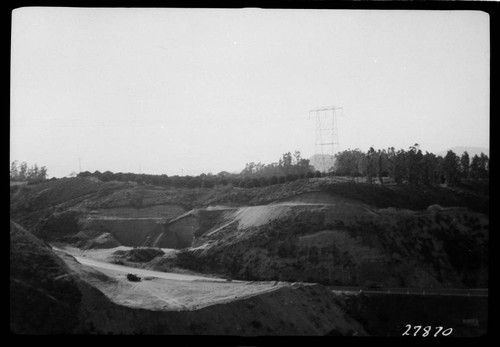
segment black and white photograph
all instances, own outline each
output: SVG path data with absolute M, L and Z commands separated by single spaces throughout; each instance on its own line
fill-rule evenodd
M 25 6 L 11 10 L 10 75 L 10 332 L 16 335 L 155 335 L 253 338 L 309 336 L 335 338 L 391 337 L 426 340 L 488 337 L 489 247 L 490 98 L 491 18 L 487 11 L 468 9 L 282 8 L 120 7 Z

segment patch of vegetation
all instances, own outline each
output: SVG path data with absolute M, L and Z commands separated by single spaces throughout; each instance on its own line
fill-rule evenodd
M 437 204 L 444 206 L 458 206 L 470 208 L 472 210 L 488 214 L 489 212 L 489 198 L 473 192 L 458 191 L 440 187 L 427 188 L 408 185 L 387 186 L 381 185 L 373 185 L 361 183 L 346 183 L 330 184 L 325 190 L 333 196 L 340 196 L 349 199 L 356 200 L 363 203 L 380 208 L 387 208 L 391 207 L 414 210 L 426 210 L 430 205 Z

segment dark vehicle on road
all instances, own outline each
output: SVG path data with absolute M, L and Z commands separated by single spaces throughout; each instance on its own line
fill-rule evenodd
M 127 278 L 129 281 L 136 282 L 140 282 L 141 280 L 142 279 L 138 276 L 134 274 L 127 274 Z

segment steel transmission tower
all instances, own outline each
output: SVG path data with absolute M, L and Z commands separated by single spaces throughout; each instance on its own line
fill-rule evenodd
M 337 114 L 338 110 L 343 110 L 342 107 L 331 106 L 333 107 L 323 107 L 314 109 L 309 111 L 309 116 L 310 118 L 312 113 L 315 117 L 316 125 L 315 148 L 315 154 L 321 155 L 320 160 L 323 173 L 328 170 L 328 162 L 333 163 L 325 157 L 328 156 L 334 157 L 334 155 L 340 151 L 337 122 Z

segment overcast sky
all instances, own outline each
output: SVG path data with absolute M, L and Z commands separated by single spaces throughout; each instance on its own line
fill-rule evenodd
M 475 146 L 489 148 L 489 15 L 476 11 L 416 11 L 207 9 L 51 8 L 19 8 L 13 12 L 11 87 L 11 159 L 47 166 L 49 176 L 61 177 L 79 169 L 91 171 L 136 172 L 173 175 L 241 171 L 247 162 L 274 163 L 284 152 L 298 150 L 308 159 L 315 151 L 315 121 L 309 118 L 309 110 L 324 106 L 343 106 L 343 113 L 338 122 L 340 148 L 406 148 L 418 142 L 423 150 L 435 152 L 455 146 Z

